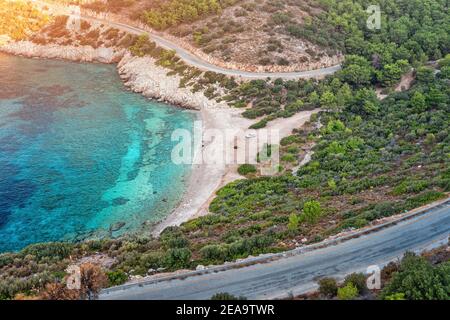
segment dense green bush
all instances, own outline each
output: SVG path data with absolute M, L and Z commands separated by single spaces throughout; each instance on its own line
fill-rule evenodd
M 351 274 L 346 276 L 344 280 L 344 286 L 348 285 L 350 283 L 354 285 L 357 289 L 358 290 L 358 294 L 362 294 L 366 291 L 367 291 L 366 277 L 364 274 L 360 273 L 353 273 Z
M 149 40 L 149 38 L 147 34 L 143 34 L 145 35 L 140 35 L 135 41 L 132 46 L 129 47 L 130 52 L 134 55 L 137 56 L 142 57 L 145 55 L 151 55 L 153 51 L 156 47 L 155 43 Z
M 175 270 L 173 269 L 178 269 L 189 268 L 190 266 L 190 259 L 192 255 L 191 251 L 187 248 L 176 248 L 174 249 L 169 249 L 165 255 L 164 260 L 164 264 L 170 269 Z
M 54 260 L 59 260 L 65 258 L 69 256 L 73 247 L 70 243 L 53 242 L 43 243 L 33 244 L 28 246 L 21 251 L 24 256 L 30 255 L 34 256 L 38 261 L 43 259 Z
M 365 11 L 370 4 L 364 0 L 345 1 L 316 1 L 323 9 L 322 13 L 312 16 L 311 22 L 300 25 L 291 23 L 286 25 L 287 31 L 294 36 L 308 40 L 321 46 L 342 51 L 347 54 L 358 55 L 360 61 L 356 63 L 352 62 L 341 73 L 342 79 L 348 80 L 355 85 L 368 84 L 372 81 L 376 81 L 386 86 L 390 86 L 396 83 L 408 64 L 415 65 L 425 61 L 438 59 L 448 52 L 448 14 L 446 0 L 383 0 L 378 2 L 382 12 L 382 27 L 378 30 L 370 30 L 367 26 L 366 22 L 370 14 Z
M 257 169 L 256 169 L 255 165 L 249 164 L 243 164 L 238 167 L 238 172 L 240 175 L 244 175 L 244 176 L 252 173 L 256 173 Z
M 351 284 L 353 283 L 349 283 L 344 286 L 337 289 L 337 296 L 339 300 L 351 300 L 355 299 L 358 295 L 358 290 L 355 285 Z
M 235 3 L 235 0 L 220 1 L 214 0 L 172 0 L 164 2 L 159 2 L 151 9 L 143 13 L 143 20 L 155 29 L 164 29 L 171 26 L 175 26 L 181 23 L 192 22 L 205 15 L 214 14 L 219 13 L 221 9 Z
M 227 259 L 229 252 L 228 247 L 221 245 L 207 245 L 200 249 L 200 253 L 205 260 L 216 261 L 223 261 Z
M 321 206 L 319 202 L 315 200 L 311 200 L 313 201 L 308 201 L 304 203 L 303 210 L 303 216 L 305 220 L 309 223 L 313 224 L 314 223 L 318 220 L 322 213 L 322 211 Z
M 299 225 L 300 219 L 297 214 L 293 213 L 289 216 L 288 230 L 293 231 L 297 231 Z
M 300 25 L 288 20 L 284 13 L 277 13 L 273 15 L 275 23 L 284 25 L 287 31 L 294 36 L 308 40 L 325 48 L 332 54 L 341 51 L 347 55 L 340 71 L 322 81 L 308 80 L 270 81 L 256 80 L 241 84 L 229 93 L 230 101 L 239 101 L 239 105 L 253 105 L 242 114 L 253 119 L 265 115 L 275 116 L 256 123 L 254 127 L 260 128 L 266 125 L 266 120 L 270 121 L 275 118 L 292 116 L 296 112 L 321 107 L 325 110 L 335 112 L 347 107 L 362 115 L 375 114 L 380 106 L 373 86 L 387 87 L 388 91 L 399 83 L 400 77 L 414 67 L 419 84 L 431 83 L 435 77 L 433 68 L 421 66 L 428 60 L 436 60 L 449 53 L 446 0 L 407 1 L 384 0 L 379 3 L 383 14 L 383 27 L 379 30 L 371 30 L 367 28 L 366 22 L 369 15 L 365 10 L 369 3 L 365 0 L 325 1 L 314 0 L 310 3 L 322 8 L 319 14 L 312 14 L 308 22 Z M 444 103 L 438 89 L 424 102 L 422 98 L 417 99 L 418 105 L 427 106 Z M 446 61 L 439 64 L 441 69 L 440 76 L 446 78 L 450 72 Z M 265 65 L 272 62 L 268 60 L 259 62 Z M 272 49 L 277 47 L 271 44 Z
M 326 297 L 331 298 L 337 295 L 338 290 L 338 286 L 336 281 L 334 278 L 330 278 L 326 277 L 319 280 L 318 285 L 319 283 L 319 290 L 320 294 Z
M 401 295 L 410 300 L 446 300 L 450 299 L 450 262 L 446 262 L 434 267 L 422 257 L 410 253 L 405 255 L 402 260 L 398 272 L 394 273 L 390 281 L 382 291 L 381 298 L 387 299 L 395 295 Z
M 258 129 L 266 127 L 267 123 L 268 123 L 268 119 L 266 118 L 264 119 L 263 119 L 254 124 L 249 127 L 251 129 Z
M 108 277 L 109 285 L 113 286 L 120 285 L 124 283 L 128 280 L 128 275 L 124 272 L 121 270 L 117 270 L 115 271 L 111 271 L 106 273 L 107 277 Z

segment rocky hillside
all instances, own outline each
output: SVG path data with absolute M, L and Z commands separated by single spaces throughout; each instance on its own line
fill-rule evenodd
M 252 0 L 233 1 L 180 1 L 176 0 L 151 2 L 138 0 L 129 0 L 113 1 L 109 0 L 105 2 L 94 2 L 83 7 L 98 12 L 109 11 L 146 24 L 158 31 L 162 31 L 168 36 L 172 36 L 172 40 L 191 50 L 201 50 L 204 54 L 208 54 L 217 64 L 237 69 L 251 70 L 256 67 L 260 70 L 273 71 L 293 71 L 315 69 L 337 64 L 342 60 L 338 50 L 321 47 L 309 41 L 293 36 L 287 31 L 286 26 L 307 23 L 311 20 L 311 16 L 320 13 L 322 9 L 315 1 L 294 0 L 288 1 Z
M 0 0 L 0 36 L 1 36 L 17 40 L 25 38 L 28 35 L 40 29 L 49 21 L 49 17 L 35 9 L 32 5 L 25 1 L 16 1 Z

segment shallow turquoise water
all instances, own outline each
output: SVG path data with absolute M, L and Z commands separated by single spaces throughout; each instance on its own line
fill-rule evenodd
M 18 250 L 31 243 L 61 240 L 70 240 L 109 235 L 117 235 L 138 230 L 145 221 L 156 221 L 166 216 L 181 199 L 190 170 L 187 166 L 176 165 L 171 162 L 170 155 L 174 143 L 170 138 L 173 130 L 179 128 L 192 129 L 195 114 L 171 106 L 150 101 L 138 94 L 127 92 L 112 65 L 81 64 L 58 61 L 28 59 L 0 54 L 0 251 Z M 110 227 L 118 223 L 126 225 L 116 231 L 110 231 Z

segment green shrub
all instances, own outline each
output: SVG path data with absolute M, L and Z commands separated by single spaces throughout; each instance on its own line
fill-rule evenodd
M 178 269 L 189 268 L 190 264 L 190 259 L 192 254 L 190 250 L 186 248 L 177 248 L 173 249 L 169 249 L 166 254 L 164 258 L 164 263 L 168 268 L 173 269 Z
M 290 135 L 292 136 L 285 137 L 280 140 L 280 145 L 285 146 L 290 144 L 299 142 L 300 139 L 299 136 L 295 135 Z
M 144 268 L 146 272 L 150 269 L 157 269 L 163 266 L 164 262 L 164 254 L 160 252 L 156 251 L 157 252 L 147 252 L 139 256 L 139 265 L 143 267 Z
M 297 154 L 298 154 L 299 150 L 298 147 L 294 146 L 291 146 L 286 149 L 286 150 L 288 153 Z
M 334 278 L 330 278 L 326 277 L 319 280 L 318 285 L 319 283 L 319 290 L 320 294 L 326 297 L 330 298 L 335 297 L 338 291 L 338 286 L 336 281 Z
M 255 119 L 267 113 L 264 110 L 260 109 L 253 108 L 245 111 L 241 114 L 244 117 L 250 119 Z M 245 102 L 246 101 L 240 101 L 242 102 L 237 102 L 239 107 L 242 106 L 244 106 Z
M 403 293 L 393 293 L 395 294 L 388 295 L 384 297 L 384 300 L 405 300 L 405 294 Z
M 292 153 L 286 153 L 288 154 L 284 154 L 281 158 L 282 161 L 287 162 L 291 162 L 291 163 L 296 161 L 297 159 L 296 155 L 290 154 Z
M 353 273 L 347 276 L 346 275 L 344 282 L 344 286 L 350 283 L 353 284 L 358 290 L 358 294 L 362 294 L 367 290 L 366 277 L 363 273 Z
M 194 0 L 188 1 L 171 0 L 158 3 L 155 4 L 151 9 L 144 11 L 142 17 L 146 23 L 150 25 L 153 28 L 160 30 L 165 29 L 172 26 L 176 26 L 182 23 L 189 23 L 197 20 L 206 15 L 219 13 L 224 8 L 234 4 L 236 1 L 219 2 L 207 0 L 207 1 Z M 225 24 L 231 29 L 231 23 Z
M 404 297 L 409 300 L 446 300 L 450 299 L 450 292 L 448 289 L 450 286 L 450 262 L 444 262 L 437 266 L 433 266 L 424 258 L 410 253 L 406 253 L 402 260 L 398 271 L 394 273 L 388 284 L 384 288 L 380 296 L 383 299 L 396 294 L 404 294 Z
M 355 299 L 358 295 L 358 289 L 351 283 L 349 283 L 343 287 L 339 288 L 337 292 L 337 296 L 339 300 L 351 300 Z
M 222 245 L 207 245 L 200 249 L 200 253 L 205 260 L 213 260 L 222 261 L 226 260 L 226 259 L 228 255 L 228 248 Z
M 141 35 L 136 39 L 134 43 L 129 49 L 132 54 L 136 56 L 142 57 L 146 55 L 150 55 L 155 48 L 156 46 L 154 42 L 150 41 L 148 35 L 146 34 L 142 34 L 144 35 Z
M 445 194 L 441 192 L 437 191 L 429 191 L 424 193 L 407 199 L 406 204 L 407 209 L 413 209 L 429 203 L 442 198 L 445 197 Z
M 38 261 L 42 259 L 47 258 L 51 260 L 60 260 L 69 257 L 74 246 L 68 243 L 56 242 L 50 242 L 48 243 L 43 243 L 33 244 L 26 247 L 21 252 L 24 256 L 31 255 L 35 256 Z
M 399 195 L 407 193 L 416 193 L 420 192 L 424 190 L 429 186 L 429 182 L 425 180 L 411 181 L 406 180 L 408 181 L 404 181 L 398 185 L 394 188 L 393 192 L 395 195 Z
M 322 213 L 321 205 L 318 201 L 312 200 L 313 201 L 309 201 L 305 202 L 303 209 L 303 216 L 306 221 L 311 224 L 317 222 Z
M 168 227 L 161 233 L 160 238 L 163 245 L 169 248 L 183 248 L 188 247 L 189 243 L 187 239 L 184 236 L 179 228 L 180 227 Z
M 124 283 L 128 280 L 128 276 L 124 271 L 120 270 L 115 270 L 117 271 L 112 271 L 106 272 L 107 278 L 108 276 L 108 281 L 110 286 L 115 286 L 120 285 Z
M 249 164 L 243 164 L 238 167 L 238 172 L 240 175 L 244 175 L 244 176 L 252 173 L 256 173 L 257 171 L 255 165 Z
M 299 221 L 300 220 L 297 214 L 296 213 L 292 213 L 289 217 L 288 230 L 292 231 L 296 231 L 298 229 Z
M 248 128 L 253 129 L 258 129 L 266 127 L 266 126 L 268 122 L 268 120 L 267 119 L 263 119 L 258 122 L 254 124 L 253 124 Z
M 358 218 L 363 219 L 370 221 L 384 217 L 387 217 L 400 212 L 402 208 L 401 204 L 395 202 L 387 201 L 385 202 L 380 202 L 373 206 L 369 206 L 370 209 L 364 210 L 358 217 Z
M 13 263 L 14 261 L 14 255 L 11 253 L 2 253 L 4 254 L 0 254 L 0 270 L 3 267 Z

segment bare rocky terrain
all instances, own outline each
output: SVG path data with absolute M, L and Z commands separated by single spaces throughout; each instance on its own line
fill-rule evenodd
M 285 25 L 291 23 L 303 23 L 309 20 L 312 13 L 318 13 L 319 9 L 309 6 L 307 1 L 291 1 L 245 0 L 225 9 L 220 15 L 208 17 L 193 23 L 170 28 L 168 32 L 178 37 L 183 41 L 200 48 L 206 53 L 219 60 L 235 64 L 238 69 L 246 69 L 249 65 L 262 66 L 264 71 L 295 71 L 315 69 L 334 65 L 340 62 L 341 57 L 337 54 L 329 54 L 323 49 L 304 40 L 292 37 L 285 32 Z

